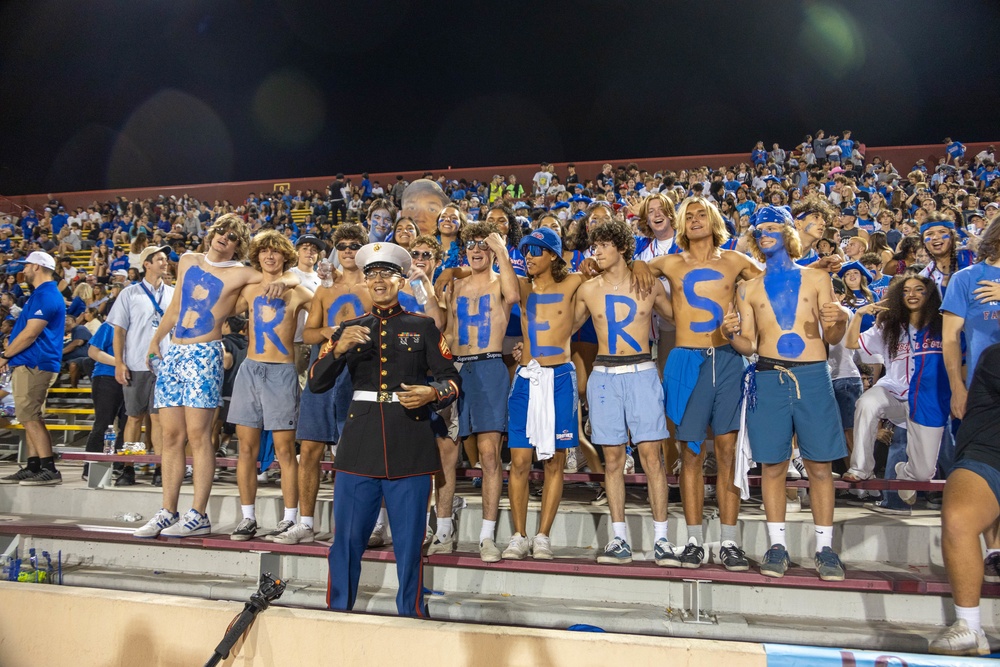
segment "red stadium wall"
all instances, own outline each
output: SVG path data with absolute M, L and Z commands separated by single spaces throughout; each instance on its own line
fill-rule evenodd
M 37 209 L 49 200 L 50 194 L 71 207 L 84 206 L 96 200 L 104 201 L 119 195 L 133 199 L 188 194 L 204 201 L 227 200 L 234 203 L 242 202 L 250 192 L 272 191 L 278 183 L 289 183 L 291 190 L 319 189 L 324 190 L 334 180 L 333 176 L 285 179 L 278 177 L 268 180 L 176 186 L 153 187 L 5 196 L 12 203 Z M 748 153 L 592 161 L 575 163 L 582 180 L 594 178 L 600 171 L 602 164 L 609 162 L 615 166 L 634 162 L 640 167 L 652 172 L 665 169 L 676 170 L 703 166 L 718 167 L 750 162 Z M 426 171 L 432 171 L 435 176 L 444 173 L 450 178 L 489 180 L 494 174 L 515 175 L 529 192 L 528 184 L 537 170 L 538 164 L 373 173 L 369 177 L 385 186 L 392 186 L 398 173 L 408 180 L 418 178 Z M 867 147 L 866 156 L 869 161 L 876 155 L 892 163 L 903 176 L 920 158 L 932 166 L 945 153 L 943 144 L 915 146 Z M 973 156 L 988 146 L 999 142 L 967 143 L 967 157 Z M 567 174 L 566 163 L 555 163 L 556 172 L 563 180 Z M 348 174 L 356 186 L 360 181 L 360 174 Z

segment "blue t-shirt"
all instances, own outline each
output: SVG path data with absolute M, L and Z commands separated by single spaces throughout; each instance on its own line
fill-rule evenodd
M 837 143 L 841 150 L 842 158 L 846 160 L 850 158 L 853 152 L 854 145 L 854 141 L 850 139 L 841 139 Z
M 965 146 L 957 141 L 953 141 L 947 146 L 946 150 L 949 156 L 953 158 L 960 158 L 964 156 L 965 152 Z
M 979 357 L 986 348 L 995 343 L 1000 343 L 1000 301 L 980 302 L 972 292 L 979 287 L 978 283 L 983 280 L 1000 283 L 1000 269 L 983 263 L 978 263 L 956 272 L 952 277 L 942 303 L 941 310 L 963 318 L 965 322 L 964 329 L 967 345 L 966 365 L 968 370 L 966 381 L 967 387 L 971 383 L 972 371 L 977 365 Z
M 86 310 L 86 303 L 79 297 L 74 297 L 67 309 L 67 314 L 76 318 Z
M 130 263 L 128 255 L 124 255 L 112 261 L 109 267 L 109 272 L 113 273 L 114 271 L 119 270 L 124 270 L 127 272 L 130 267 Z
M 870 283 L 869 288 L 872 292 L 878 301 L 882 300 L 889 284 L 891 281 L 891 276 L 883 275 L 882 277 Z
M 66 310 L 65 303 L 55 281 L 47 281 L 35 289 L 25 304 L 11 332 L 10 340 L 14 340 L 25 328 L 29 319 L 43 319 L 47 324 L 36 339 L 28 348 L 13 356 L 9 363 L 11 367 L 24 366 L 50 372 L 59 372 L 61 366 Z
M 90 340 L 89 344 L 114 357 L 113 343 L 114 331 L 113 326 L 105 322 L 99 327 L 97 331 Z M 95 361 L 95 365 L 92 372 L 92 377 L 105 376 L 109 376 L 114 377 L 115 373 L 114 367 L 110 365 Z
M 876 230 L 875 222 L 869 218 L 860 218 L 860 217 L 856 219 L 856 226 L 861 229 L 862 229 L 870 234 L 875 232 Z

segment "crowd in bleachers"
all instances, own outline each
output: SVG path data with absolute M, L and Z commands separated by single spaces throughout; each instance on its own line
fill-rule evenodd
M 572 163 L 562 172 L 543 162 L 530 182 L 521 184 L 514 175 L 497 174 L 488 182 L 427 173 L 405 197 L 409 184 L 400 176 L 391 184 L 339 175 L 324 192 L 309 190 L 250 193 L 243 202 L 200 201 L 184 196 L 135 201 L 120 198 L 69 211 L 55 199 L 39 214 L 28 209 L 0 221 L 0 251 L 6 252 L 0 293 L 0 315 L 7 327 L 26 297 L 16 261 L 39 249 L 62 258 L 56 274 L 68 307 L 66 356 L 73 385 L 88 370 L 79 353 L 109 310 L 122 286 L 137 279 L 143 249 L 169 245 L 172 265 L 186 252 L 203 252 L 207 229 L 222 215 L 240 215 L 252 234 L 274 229 L 293 243 L 309 235 L 329 248 L 355 235 L 347 225 L 359 225 L 360 240 L 394 242 L 427 262 L 440 298 L 467 267 L 460 229 L 477 220 L 495 224 L 505 238 L 515 270 L 525 275 L 517 244 L 521 236 L 545 226 L 561 238 L 562 255 L 569 267 L 589 278 L 598 272 L 590 232 L 612 219 L 627 224 L 636 238 L 634 259 L 643 261 L 683 251 L 677 241 L 675 211 L 686 201 L 702 201 L 720 213 L 726 229 L 721 248 L 750 254 L 756 246 L 750 233 L 761 210 L 787 207 L 802 246 L 798 263 L 830 273 L 837 300 L 853 314 L 843 341 L 829 347 L 829 368 L 850 455 L 834 463 L 834 471 L 850 482 L 881 476 L 919 481 L 946 477 L 954 465 L 956 431 L 977 358 L 991 345 L 1000 342 L 1000 192 L 993 146 L 971 157 L 961 144 L 947 139 L 939 164 L 895 165 L 867 152 L 847 131 L 830 137 L 820 130 L 789 150 L 759 141 L 744 162 L 722 168 L 646 171 L 633 164 L 604 166 L 598 174 L 578 174 Z M 854 490 L 844 501 L 865 503 L 876 512 L 906 515 L 918 498 L 905 490 L 880 494 Z M 580 450 L 569 455 L 566 469 L 603 472 L 600 454 L 588 443 L 586 392 L 581 392 Z M 573 348 L 581 387 L 586 387 L 597 346 L 583 340 Z M 660 368 L 671 345 L 671 325 L 664 321 L 650 331 Z M 1000 581 L 1000 542 L 994 532 L 985 563 L 987 579 Z M 793 455 L 787 477 L 802 478 L 806 467 Z M 808 499 L 792 493 L 787 504 L 794 512 Z M 663 447 L 668 465 L 678 459 L 673 444 Z M 469 466 L 478 464 L 475 446 L 466 446 Z M 940 508 L 940 495 L 926 494 L 927 506 Z M 512 347 L 504 359 L 513 368 L 518 356 Z M 601 489 L 594 503 L 607 503 Z M 630 453 L 626 470 L 636 467 Z M 330 257 L 339 266 L 337 249 Z

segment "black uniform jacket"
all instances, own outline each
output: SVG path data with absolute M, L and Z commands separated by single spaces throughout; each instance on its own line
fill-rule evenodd
M 352 400 L 343 433 L 340 439 L 334 466 L 336 470 L 364 476 L 393 479 L 436 472 L 441 468 L 435 437 L 429 422 L 431 412 L 444 408 L 457 399 L 460 388 L 460 379 L 447 344 L 430 317 L 406 312 L 398 304 L 386 309 L 376 307 L 361 317 L 345 322 L 322 348 L 309 373 L 309 386 L 312 391 L 318 393 L 331 389 L 346 365 L 349 370 L 355 392 L 372 392 L 378 400 Z M 401 383 L 432 386 L 438 393 L 438 401 L 411 411 L 391 399 L 393 392 L 401 390 Z M 370 341 L 353 347 L 338 358 L 334 358 L 333 349 L 345 328 L 355 325 L 367 326 L 370 332 Z

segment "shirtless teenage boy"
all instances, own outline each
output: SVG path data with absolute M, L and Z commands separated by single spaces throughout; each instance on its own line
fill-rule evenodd
M 235 425 L 240 448 L 237 469 L 237 481 L 243 518 L 230 536 L 232 540 L 245 541 L 255 537 L 258 529 L 255 511 L 257 488 L 256 464 L 262 429 L 271 431 L 276 456 L 283 472 L 281 482 L 284 505 L 284 521 L 294 525 L 298 508 L 298 465 L 295 449 L 295 428 L 298 421 L 300 391 L 295 363 L 295 337 L 299 312 L 310 304 L 312 292 L 301 284 L 278 298 L 267 298 L 264 294 L 269 284 L 295 265 L 296 252 L 290 241 L 273 229 L 256 234 L 251 243 L 249 257 L 252 266 L 264 274 L 264 282 L 244 288 L 237 303 L 237 312 L 249 311 L 249 343 L 246 358 L 241 365 L 234 382 L 228 420 Z
M 668 278 L 676 332 L 676 345 L 668 358 L 662 375 L 667 417 L 677 425 L 675 438 L 682 444 L 680 486 L 689 540 L 679 557 L 685 568 L 699 568 L 703 559 L 704 447 L 708 426 L 712 428 L 718 471 L 716 485 L 721 527 L 721 559 L 727 570 L 744 571 L 749 565 L 739 544 L 738 521 L 740 502 L 739 490 L 734 483 L 735 442 L 739 425 L 740 385 L 746 361 L 729 344 L 719 330 L 726 309 L 733 302 L 737 281 L 756 278 L 761 272 L 751 260 L 741 253 L 719 248 L 729 238 L 722 216 L 714 204 L 702 197 L 691 197 L 682 202 L 675 218 L 677 244 L 683 252 L 654 258 L 648 264 L 651 274 Z
M 756 392 L 746 398 L 746 427 L 754 460 L 762 465 L 764 504 L 771 547 L 762 559 L 761 574 L 782 578 L 790 562 L 785 543 L 785 480 L 795 434 L 810 480 L 809 494 L 817 541 L 815 563 L 821 579 L 831 581 L 844 580 L 844 568 L 832 545 L 834 494 L 831 462 L 846 456 L 847 450 L 827 361 L 827 345 L 836 345 L 844 337 L 850 312 L 836 301 L 830 277 L 826 272 L 804 269 L 793 262 L 802 251 L 788 208 L 768 206 L 755 211 L 750 249 L 756 259 L 767 262 L 765 274 L 742 285 L 737 296 L 738 315 L 730 305 L 720 332 L 729 338 L 737 351 L 746 356 L 760 354 L 755 373 Z
M 654 282 L 652 292 L 644 296 L 633 288 L 632 261 L 636 241 L 628 225 L 612 219 L 591 229 L 590 239 L 601 274 L 578 289 L 574 320 L 579 325 L 591 316 L 598 341 L 598 349 L 594 367 L 587 384 L 588 403 L 591 411 L 592 442 L 603 447 L 606 462 L 605 483 L 612 523 L 613 537 L 597 560 L 607 564 L 626 564 L 632 562 L 632 552 L 627 537 L 625 518 L 625 447 L 630 440 L 636 444 L 646 475 L 654 529 L 654 557 L 657 565 L 680 567 L 681 563 L 668 539 L 666 475 L 660 457 L 662 442 L 668 436 L 663 404 L 663 391 L 656 365 L 651 356 L 649 334 L 654 310 L 667 321 L 672 314 L 669 300 L 661 282 Z
M 507 405 L 500 398 L 509 392 L 510 379 L 503 357 L 503 345 L 511 308 L 520 298 L 520 288 L 503 239 L 491 223 L 471 223 L 461 230 L 461 240 L 472 274 L 453 282 L 449 301 L 450 319 L 446 337 L 457 362 L 462 364 L 460 372 L 464 389 L 458 399 L 460 438 L 476 435 L 482 471 L 483 524 L 479 541 L 481 559 L 485 562 L 497 562 L 502 558 L 494 540 L 499 501 L 502 490 L 502 472 L 500 456 L 501 436 L 507 429 Z M 499 266 L 499 273 L 493 269 L 494 262 Z

